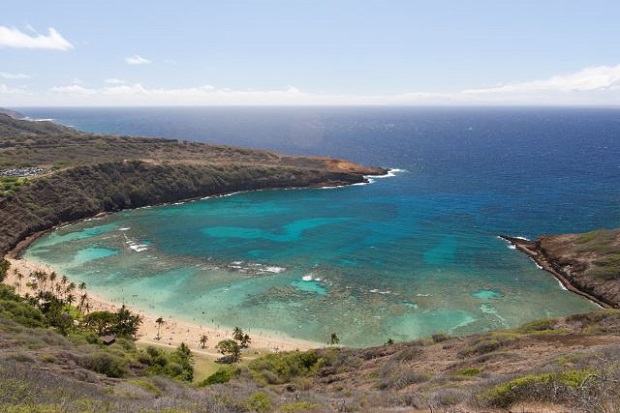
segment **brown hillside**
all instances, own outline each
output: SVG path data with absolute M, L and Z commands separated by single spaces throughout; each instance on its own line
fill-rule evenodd
M 266 151 L 163 139 L 86 134 L 48 122 L 32 122 L 19 120 L 0 114 L 0 176 L 0 205 L 0 254 L 4 254 L 24 238 L 62 223 L 93 216 L 99 213 L 246 190 L 299 187 L 334 186 L 365 182 L 365 175 L 385 174 L 387 170 L 361 166 L 346 161 L 323 158 L 286 156 Z M 13 176 L 25 171 L 29 174 L 25 177 Z

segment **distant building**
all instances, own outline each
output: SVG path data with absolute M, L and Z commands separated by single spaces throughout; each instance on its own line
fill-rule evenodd
M 24 168 L 17 168 L 4 170 L 0 171 L 0 176 L 7 177 L 26 177 L 35 176 L 44 172 L 43 168 L 35 167 L 26 167 Z

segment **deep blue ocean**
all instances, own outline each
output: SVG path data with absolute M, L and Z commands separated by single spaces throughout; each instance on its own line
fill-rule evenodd
M 591 310 L 594 305 L 560 288 L 557 281 L 497 238 L 498 233 L 533 238 L 541 234 L 581 232 L 603 227 L 620 227 L 620 110 L 595 108 L 271 108 L 116 108 L 112 109 L 30 108 L 19 110 L 31 118 L 46 118 L 90 132 L 163 137 L 267 149 L 294 154 L 330 156 L 395 169 L 394 177 L 375 180 L 369 185 L 335 189 L 264 191 L 123 212 L 61 228 L 34 244 L 27 254 L 30 259 L 46 262 L 112 300 L 125 302 L 158 314 L 173 315 L 190 321 L 273 331 L 323 343 L 336 331 L 344 344 L 358 346 L 416 338 L 441 331 L 457 335 L 516 325 L 537 318 Z

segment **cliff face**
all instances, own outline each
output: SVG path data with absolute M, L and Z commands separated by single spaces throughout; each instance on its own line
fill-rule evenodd
M 529 241 L 517 238 L 502 237 L 515 245 L 521 251 L 527 254 L 546 270 L 554 275 L 570 290 L 586 297 L 605 307 L 620 308 L 620 229 L 613 230 L 598 230 L 583 234 L 549 235 L 539 237 L 536 241 Z
M 556 270 L 563 273 L 571 283 L 581 290 L 597 298 L 613 307 L 620 308 L 620 229 L 614 230 L 600 230 L 582 234 L 559 235 L 553 236 L 544 236 L 537 239 L 536 243 L 537 247 L 547 258 Z
M 246 190 L 299 187 L 334 186 L 365 182 L 364 175 L 385 175 L 386 169 L 370 168 L 344 161 L 325 158 L 284 156 L 265 151 L 147 138 L 116 137 L 84 134 L 53 125 L 40 125 L 34 122 L 20 121 L 0 115 L 0 168 L 29 167 L 43 167 L 46 173 L 20 180 L 20 186 L 12 186 L 10 190 L 0 191 L 0 254 L 4 254 L 26 237 L 59 224 L 93 216 L 99 213 Z M 9 183 L 15 185 L 15 177 L 1 177 Z

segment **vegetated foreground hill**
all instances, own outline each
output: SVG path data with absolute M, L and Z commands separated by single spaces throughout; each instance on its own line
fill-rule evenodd
M 92 216 L 102 212 L 119 210 L 245 190 L 298 187 L 333 186 L 364 182 L 366 175 L 386 174 L 386 169 L 366 167 L 345 161 L 326 158 L 287 156 L 266 151 L 154 138 L 99 135 L 84 133 L 48 122 L 37 122 L 18 120 L 0 113 L 0 254 L 4 254 L 27 236 L 62 223 Z
M 366 349 L 330 348 L 274 354 L 243 361 L 254 356 L 251 351 L 242 353 L 242 363 L 222 366 L 205 380 L 192 385 L 166 378 L 176 367 L 173 354 L 167 356 L 156 348 L 137 349 L 131 340 L 121 339 L 107 347 L 92 333 L 76 330 L 63 336 L 42 325 L 41 312 L 0 284 L 0 411 L 125 412 L 172 411 L 177 412 L 453 412 L 620 412 L 620 312 L 614 310 L 536 321 L 519 328 L 457 338 L 440 334 L 410 343 L 393 343 Z

